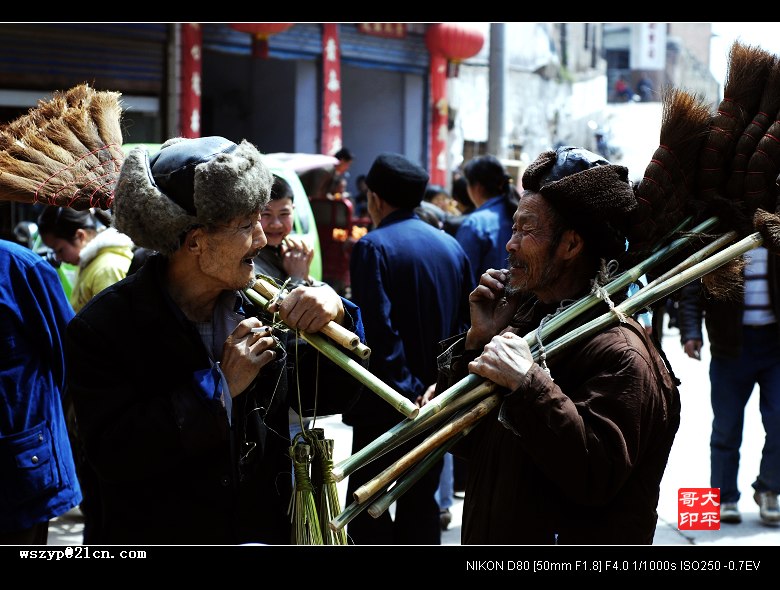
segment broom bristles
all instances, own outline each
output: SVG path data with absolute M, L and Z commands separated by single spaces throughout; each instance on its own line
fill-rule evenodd
M 767 51 L 757 46 L 746 45 L 737 41 L 732 44 L 729 56 L 729 66 L 724 87 L 724 97 L 713 120 L 711 131 L 701 152 L 699 198 L 706 201 L 718 198 L 724 198 L 726 194 L 727 171 L 733 158 L 737 142 L 748 124 L 752 121 L 761 101 L 768 76 L 775 63 L 775 57 Z
M 71 207 L 75 209 L 97 208 L 108 209 L 113 201 L 113 191 L 123 162 L 120 93 L 95 90 L 85 83 L 64 92 L 58 92 L 48 101 L 40 101 L 37 107 L 0 129 L 0 199 Z
M 632 211 L 631 233 L 629 237 L 629 260 L 638 261 L 646 257 L 653 246 L 683 219 L 692 199 L 692 187 L 695 181 L 696 163 L 701 146 L 707 136 L 712 116 L 709 108 L 702 97 L 675 89 L 668 89 L 664 92 L 660 144 L 645 172 L 643 180 L 635 189 L 639 206 Z
M 759 108 L 752 121 L 747 126 L 738 140 L 731 168 L 731 174 L 726 187 L 728 197 L 733 201 L 745 200 L 751 208 L 755 209 L 754 200 L 760 203 L 763 199 L 762 182 L 757 186 L 754 181 L 747 176 L 750 159 L 757 145 L 772 123 L 774 115 L 780 108 L 780 60 L 775 60 L 765 87 Z M 750 193 L 756 193 L 757 197 L 751 197 Z

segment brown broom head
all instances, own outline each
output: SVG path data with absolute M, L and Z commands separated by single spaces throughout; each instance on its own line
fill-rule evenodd
M 771 211 L 775 209 L 777 195 L 776 179 L 780 173 L 780 110 L 776 116 L 776 120 L 771 124 L 764 135 L 759 141 L 748 163 L 748 170 L 745 180 L 744 189 L 745 201 L 749 211 L 754 212 L 760 209 Z
M 713 120 L 710 132 L 701 152 L 699 164 L 700 168 L 698 198 L 706 202 L 717 197 L 727 198 L 726 184 L 738 141 L 746 128 L 754 118 L 762 99 L 765 86 L 776 61 L 773 55 L 760 47 L 743 44 L 737 40 L 731 46 L 726 80 L 724 86 L 724 97 Z
M 702 97 L 679 89 L 667 88 L 662 95 L 662 118 L 660 134 L 660 143 L 645 171 L 643 179 L 634 189 L 638 205 L 631 213 L 632 218 L 630 223 L 628 262 L 632 265 L 647 257 L 660 240 L 669 235 L 695 207 L 693 191 L 695 187 L 698 170 L 697 164 L 701 147 L 708 136 L 712 115 L 710 109 Z
M 0 200 L 69 207 L 80 210 L 91 208 L 108 209 L 112 206 L 114 190 L 124 158 L 122 147 L 120 92 L 97 91 L 85 83 L 64 92 L 58 92 L 48 101 L 42 101 L 25 115 L 0 127 Z
M 742 255 L 732 259 L 715 270 L 707 274 L 702 277 L 702 285 L 708 296 L 714 299 L 725 301 L 737 301 L 741 300 L 744 294 L 744 289 L 743 270 L 747 263 Z
M 771 70 L 765 86 L 758 110 L 753 119 L 744 130 L 736 145 L 734 157 L 731 164 L 731 171 L 727 182 L 726 191 L 728 198 L 735 201 L 744 200 L 748 202 L 748 207 L 755 211 L 756 206 L 752 201 L 756 198 L 746 193 L 746 186 L 749 162 L 759 142 L 772 124 L 776 119 L 776 114 L 780 108 L 780 59 L 775 59 L 775 63 Z M 751 186 L 748 192 L 755 194 L 766 188 L 765 183 L 759 174 L 760 182 L 758 186 Z
M 780 212 L 771 213 L 762 209 L 758 209 L 755 213 L 753 219 L 755 230 L 760 233 L 763 239 L 763 244 L 767 249 L 775 254 L 780 255 Z

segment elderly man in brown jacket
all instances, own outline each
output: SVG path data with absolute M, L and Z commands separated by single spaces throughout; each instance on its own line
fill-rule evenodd
M 680 419 L 680 402 L 676 379 L 639 323 L 629 318 L 588 337 L 560 353 L 535 362 L 524 336 L 566 305 L 587 294 L 610 260 L 620 260 L 626 249 L 627 218 L 637 204 L 624 167 L 615 165 L 585 149 L 566 147 L 541 154 L 523 175 L 524 190 L 514 216 L 512 237 L 507 244 L 509 269 L 487 269 L 470 297 L 471 327 L 465 336 L 443 343 L 438 392 L 472 372 L 496 383 L 506 393 L 501 404 L 453 449 L 469 462 L 462 531 L 462 544 L 652 544 L 656 525 L 660 484 Z M 608 310 L 604 302 L 576 323 L 582 323 Z

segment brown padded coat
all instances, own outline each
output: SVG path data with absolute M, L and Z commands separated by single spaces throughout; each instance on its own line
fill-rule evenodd
M 652 544 L 656 525 L 660 484 L 680 419 L 680 402 L 677 381 L 639 324 L 631 320 L 587 338 L 548 360 L 550 374 L 535 363 L 520 388 L 507 394 L 499 408 L 483 419 L 452 451 L 468 460 L 468 469 L 461 544 Z M 440 356 L 440 392 L 447 381 L 451 384 L 462 378 L 475 351 L 463 351 L 463 338 Z

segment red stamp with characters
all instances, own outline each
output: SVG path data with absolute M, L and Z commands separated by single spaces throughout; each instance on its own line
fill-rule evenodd
M 678 530 L 720 530 L 720 488 L 680 488 L 678 494 Z

